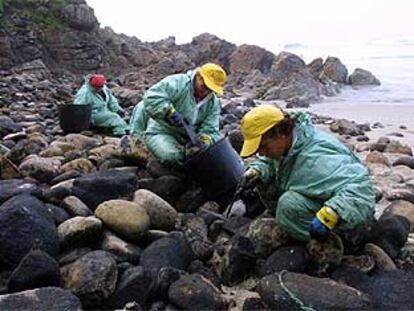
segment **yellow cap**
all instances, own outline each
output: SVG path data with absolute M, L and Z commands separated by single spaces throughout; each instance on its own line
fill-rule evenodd
M 223 95 L 223 86 L 227 79 L 227 75 L 223 68 L 220 66 L 216 64 L 212 63 L 206 63 L 198 69 L 198 71 L 202 77 L 207 87 L 214 92 L 220 95 Z
M 243 157 L 247 157 L 255 153 L 258 149 L 261 141 L 262 135 L 274 126 L 284 119 L 283 112 L 278 108 L 274 106 L 268 105 L 262 105 L 254 108 L 245 114 L 241 122 L 241 131 L 244 138 L 244 143 L 240 155 Z

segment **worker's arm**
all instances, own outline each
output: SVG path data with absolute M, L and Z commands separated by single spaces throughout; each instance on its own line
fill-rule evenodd
M 106 92 L 107 92 L 109 98 L 108 101 L 108 109 L 111 111 L 116 113 L 117 112 L 121 110 L 123 110 L 120 106 L 117 99 L 114 95 L 112 91 L 108 88 L 106 88 Z
M 253 169 L 259 172 L 261 182 L 266 183 L 268 183 L 275 179 L 277 174 L 278 162 L 269 158 L 262 156 L 257 156 L 257 158 L 252 162 L 247 165 L 248 170 L 249 169 Z
M 211 107 L 207 112 L 207 116 L 206 117 L 201 124 L 198 130 L 198 134 L 201 135 L 206 135 L 211 138 L 212 141 L 215 142 L 220 139 L 219 125 L 220 107 L 219 99 L 218 98 L 214 96 L 211 103 L 207 104 L 212 106 Z

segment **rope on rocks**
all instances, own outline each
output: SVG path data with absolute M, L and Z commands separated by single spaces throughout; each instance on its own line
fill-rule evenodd
M 278 278 L 279 282 L 282 288 L 296 304 L 298 304 L 301 310 L 308 311 L 317 311 L 317 310 L 311 307 L 306 306 L 293 292 L 289 290 L 289 289 L 283 281 L 283 275 L 287 272 L 289 272 L 287 270 L 283 270 L 279 273 Z

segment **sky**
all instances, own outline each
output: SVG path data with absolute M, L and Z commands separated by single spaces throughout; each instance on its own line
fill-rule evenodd
M 252 44 L 261 46 L 273 52 L 290 43 L 301 43 L 307 45 L 332 45 L 353 42 L 368 42 L 377 40 L 414 40 L 414 1 L 410 0 L 256 0 L 211 0 L 205 1 L 170 0 L 85 0 L 93 8 L 102 27 L 109 26 L 116 32 L 134 36 L 143 41 L 156 41 L 174 35 L 178 44 L 190 42 L 193 37 L 205 32 L 214 34 L 221 38 L 236 44 Z

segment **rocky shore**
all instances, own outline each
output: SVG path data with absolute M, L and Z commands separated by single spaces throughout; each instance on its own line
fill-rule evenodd
M 315 242 L 304 245 L 291 241 L 277 226 L 272 215 L 265 211 L 260 216 L 225 218 L 222 214 L 224 207 L 206 198 L 202 190 L 186 174 L 163 168 L 139 141 L 127 149 L 120 147 L 120 140 L 96 129 L 65 135 L 59 127 L 58 105 L 72 101 L 83 72 L 100 71 L 112 75 L 110 85 L 129 115 L 145 89 L 165 75 L 186 70 L 208 61 L 216 61 L 224 65 L 230 74 L 220 122 L 222 134 L 228 136 L 234 148 L 240 151 L 242 140 L 238 124 L 244 113 L 262 101 L 276 100 L 290 107 L 305 106 L 338 93 L 342 84 L 378 84 L 378 80 L 369 73 L 358 71 L 349 77 L 346 67 L 336 58 L 318 59 L 307 65 L 298 56 L 285 52 L 275 55 L 256 46 L 236 46 L 209 34 L 200 35 L 187 45 L 177 46 L 172 38 L 157 43 L 143 43 L 137 39 L 115 34 L 109 29 L 100 29 L 92 10 L 82 0 L 64 1 L 1 1 L 1 9 L 0 54 L 0 248 L 0 310 L 36 309 L 43 310 L 119 309 L 138 310 L 231 310 L 298 309 L 305 306 L 317 309 L 356 310 L 375 309 L 414 309 L 411 295 L 414 278 L 414 160 L 411 147 L 400 142 L 397 134 L 370 139 L 382 125 L 377 123 L 359 124 L 348 120 L 312 115 L 315 124 L 337 136 L 366 163 L 375 185 L 378 223 L 369 230 L 362 248 L 352 251 L 333 235 L 329 253 Z

